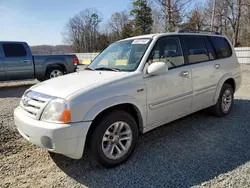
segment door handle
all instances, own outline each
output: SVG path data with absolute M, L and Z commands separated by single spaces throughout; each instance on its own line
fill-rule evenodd
M 188 78 L 189 76 L 189 72 L 187 71 L 183 71 L 179 74 L 181 77 L 184 77 Z
M 215 63 L 214 68 L 218 69 L 220 66 L 220 64 L 216 64 Z
M 22 60 L 23 63 L 29 63 L 31 61 L 27 60 Z

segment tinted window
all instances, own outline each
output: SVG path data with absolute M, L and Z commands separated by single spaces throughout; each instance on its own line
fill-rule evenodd
M 209 59 L 209 58 L 205 42 L 203 37 L 201 36 L 184 36 L 183 38 L 186 49 L 187 50 L 189 63 L 196 63 L 206 61 L 210 60 Z
M 206 40 L 206 43 L 209 56 L 210 60 L 212 60 L 217 59 L 214 47 L 212 45 L 210 40 Z
M 157 42 L 152 52 L 151 53 L 149 61 L 150 63 L 159 62 L 163 62 L 167 63 L 169 69 L 170 68 L 171 68 L 183 65 L 184 63 L 184 59 L 183 55 L 182 50 L 179 39 L 176 37 L 163 37 L 165 38 L 160 38 Z
M 0 57 L 4 57 L 4 56 L 1 45 L 0 46 Z
M 26 51 L 23 45 L 21 44 L 10 44 L 10 43 L 8 44 L 6 43 L 1 46 L 3 46 L 3 50 L 5 55 L 5 57 L 21 57 L 26 56 Z
M 221 37 L 216 37 L 212 36 L 214 37 L 209 37 L 210 41 L 212 42 L 214 47 L 215 47 L 217 55 L 218 55 L 218 58 L 223 58 L 230 57 L 232 54 L 231 48 L 228 42 L 225 38 Z

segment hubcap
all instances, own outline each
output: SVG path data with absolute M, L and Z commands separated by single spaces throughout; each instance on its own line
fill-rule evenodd
M 130 127 L 126 122 L 121 121 L 113 123 L 107 130 L 106 130 L 102 139 L 102 150 L 105 156 L 110 159 L 115 160 L 120 158 L 124 156 L 128 151 L 131 146 L 132 140 L 132 131 Z
M 223 93 L 222 100 L 222 109 L 224 112 L 228 112 L 228 111 L 230 108 L 232 104 L 232 94 L 230 90 L 228 89 Z
M 53 70 L 50 75 L 50 78 L 54 78 L 62 75 L 64 74 L 59 70 Z

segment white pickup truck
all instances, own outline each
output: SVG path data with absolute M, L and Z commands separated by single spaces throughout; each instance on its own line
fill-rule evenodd
M 212 33 L 207 34 L 178 31 L 180 32 L 139 36 L 118 41 L 112 44 L 96 57 L 92 63 L 83 71 L 62 76 L 39 83 L 28 89 L 21 98 L 20 105 L 15 110 L 14 115 L 15 125 L 22 136 L 34 144 L 46 149 L 51 152 L 59 153 L 75 159 L 81 159 L 85 147 L 89 147 L 94 159 L 101 165 L 105 167 L 113 167 L 125 162 L 132 154 L 136 146 L 138 136 L 155 128 L 207 107 L 214 114 L 221 117 L 229 114 L 233 106 L 234 94 L 241 84 L 241 71 L 233 47 L 226 37 Z

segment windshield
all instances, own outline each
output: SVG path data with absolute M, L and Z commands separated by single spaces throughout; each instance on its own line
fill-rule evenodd
M 100 53 L 88 67 L 89 69 L 102 70 L 108 70 L 127 71 L 131 71 L 135 70 L 138 66 L 141 60 L 151 41 L 151 39 L 148 39 L 142 38 L 140 39 L 126 40 L 113 43 L 106 48 L 102 53 Z

